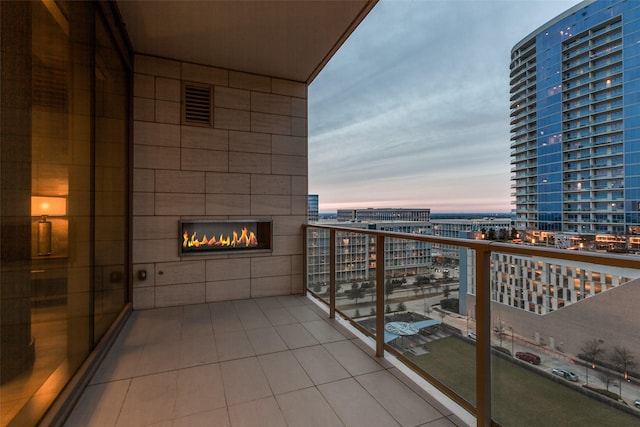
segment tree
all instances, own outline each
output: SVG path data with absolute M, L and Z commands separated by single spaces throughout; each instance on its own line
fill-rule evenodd
M 362 316 L 361 315 L 359 311 L 359 309 L 356 309 L 354 314 L 354 318 L 358 318 Z
M 358 299 L 363 297 L 364 295 L 364 288 L 360 287 L 357 282 L 353 282 L 351 288 L 348 292 L 347 295 L 349 299 L 354 299 L 356 304 L 358 303 Z
M 598 358 L 599 358 L 606 352 L 601 346 L 602 342 L 596 339 L 592 339 L 584 343 L 581 350 L 585 358 L 591 363 L 591 367 L 595 370 L 595 364 Z M 586 382 L 588 386 L 588 366 L 586 366 Z
M 598 376 L 599 378 L 606 387 L 606 390 L 609 391 L 609 387 L 610 383 L 615 381 L 615 375 L 611 372 L 610 371 L 605 369 L 598 372 Z
M 436 293 L 438 292 L 441 287 L 441 285 L 437 282 L 433 284 L 433 288 L 435 289 Z
M 361 288 L 363 291 L 363 296 L 366 296 L 367 292 L 371 297 L 371 302 L 374 302 L 375 288 L 370 282 L 364 282 L 361 284 Z
M 445 298 L 448 298 L 450 294 L 450 291 L 449 286 L 445 286 L 444 289 L 444 290 L 443 294 Z
M 388 304 L 387 303 L 385 311 L 387 314 L 392 313 L 392 310 L 390 305 Z
M 376 315 L 376 311 L 375 308 L 371 308 L 370 310 L 370 314 L 371 316 L 375 316 Z
M 496 240 L 496 233 L 494 228 L 489 228 L 487 234 L 487 240 Z
M 511 240 L 513 240 L 517 239 L 519 235 L 517 230 L 514 228 L 512 228 L 511 231 Z
M 386 297 L 389 297 L 393 292 L 393 288 L 390 281 L 388 279 L 385 283 L 385 293 Z
M 399 302 L 396 307 L 396 311 L 405 311 L 407 310 L 406 306 L 403 302 Z
M 611 356 L 611 361 L 613 364 L 621 369 L 625 380 L 628 379 L 628 369 L 632 369 L 636 364 L 633 354 L 625 347 L 621 346 L 615 346 L 613 354 Z

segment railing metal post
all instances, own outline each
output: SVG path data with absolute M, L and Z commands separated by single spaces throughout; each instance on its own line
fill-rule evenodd
M 303 252 L 303 284 L 302 295 L 305 296 L 308 294 L 307 289 L 309 277 L 308 272 L 308 235 L 309 229 L 303 226 L 303 244 L 302 248 Z
M 491 291 L 490 286 L 490 272 L 491 250 L 487 247 L 476 251 L 476 333 L 477 337 L 476 348 L 476 397 L 477 407 L 476 418 L 478 427 L 487 427 L 491 425 L 491 338 L 490 295 Z
M 378 235 L 376 239 L 376 357 L 384 357 L 384 336 L 385 316 L 384 305 L 385 291 L 384 286 L 385 258 L 384 254 L 385 238 L 384 236 Z
M 330 259 L 329 266 L 330 264 L 329 291 L 329 312 L 330 318 L 335 318 L 336 304 L 336 238 L 336 230 L 332 229 L 329 231 L 330 239 Z

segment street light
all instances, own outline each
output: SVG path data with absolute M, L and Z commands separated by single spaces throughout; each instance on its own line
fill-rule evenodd
M 511 354 L 513 358 L 514 356 L 514 332 L 512 327 L 510 325 L 509 328 L 511 332 L 512 343 L 511 350 Z

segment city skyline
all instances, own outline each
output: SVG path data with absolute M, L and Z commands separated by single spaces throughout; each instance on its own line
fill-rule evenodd
M 515 44 L 542 25 L 580 2 L 539 0 L 535 1 L 460 1 L 380 2 L 363 23 L 351 36 L 309 88 L 309 193 L 319 194 L 320 213 L 344 208 L 391 207 L 429 208 L 434 212 L 511 212 L 509 117 L 509 66 L 511 49 Z

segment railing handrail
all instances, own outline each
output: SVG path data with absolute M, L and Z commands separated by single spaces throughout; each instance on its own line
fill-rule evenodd
M 526 244 L 505 243 L 496 241 L 455 238 L 378 230 L 363 229 L 323 224 L 308 223 L 310 224 L 303 224 L 303 228 L 323 229 L 370 235 L 404 239 L 463 247 L 475 250 L 498 252 L 507 252 L 520 255 L 554 258 L 564 260 L 620 267 L 640 269 L 640 257 L 622 254 L 592 252 L 579 250 L 571 250 L 541 246 L 534 246 Z

